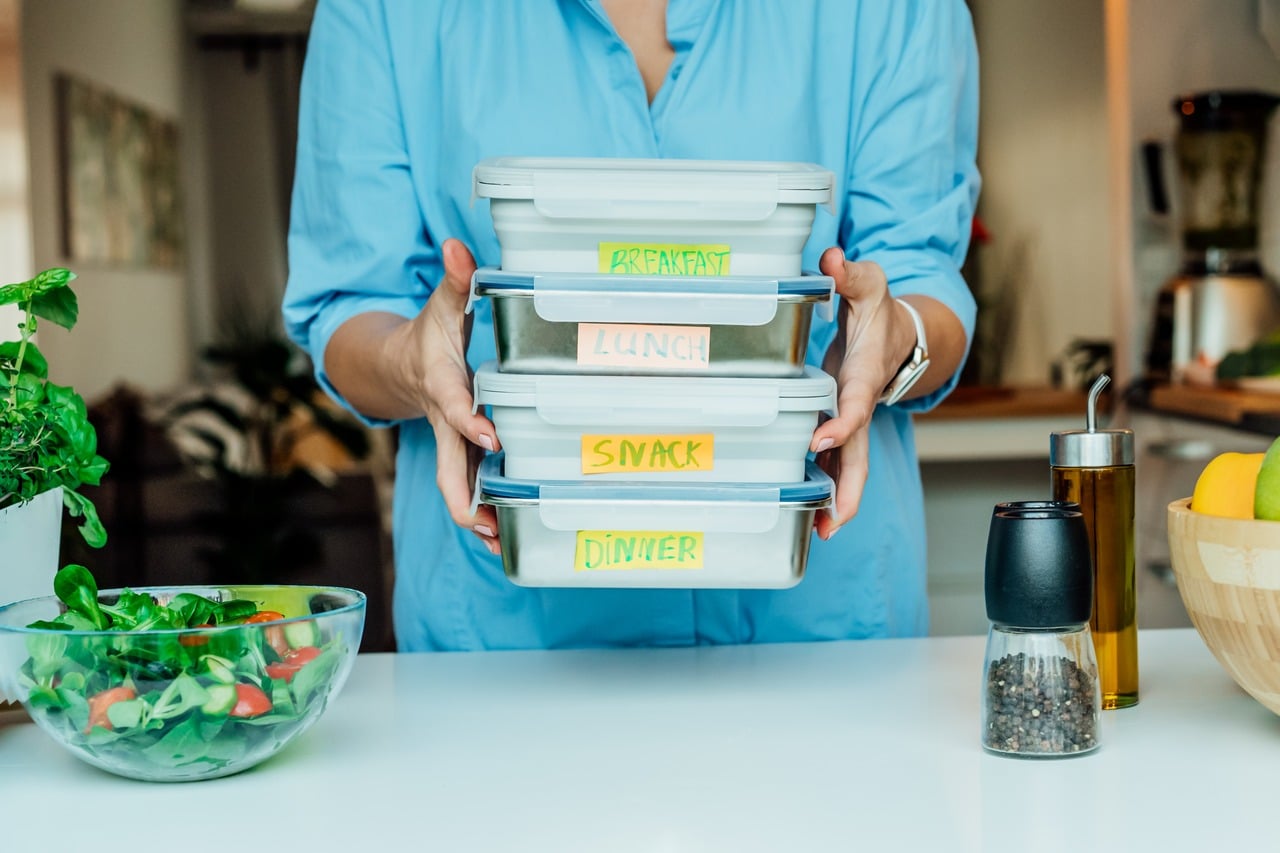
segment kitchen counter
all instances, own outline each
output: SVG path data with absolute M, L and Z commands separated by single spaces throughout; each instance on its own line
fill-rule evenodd
M 1086 395 L 1078 391 L 1041 387 L 1002 387 L 996 388 L 960 387 L 936 408 L 914 416 L 917 455 L 922 463 L 1006 460 L 1047 459 L 1050 432 L 1082 428 L 1085 422 Z
M 342 694 L 315 727 L 273 759 L 236 777 L 185 784 L 148 784 L 117 778 L 77 761 L 29 723 L 0 725 L 0 850 L 63 848 L 76 841 L 97 852 L 155 848 L 195 850 L 720 851 L 922 850 L 1173 851 L 1275 846 L 1275 768 L 1280 765 L 1280 719 L 1235 687 L 1191 629 L 1141 631 L 1142 701 L 1132 709 L 1103 713 L 1101 748 L 1092 755 L 1058 760 L 1018 760 L 986 754 L 979 748 L 979 686 L 985 639 L 977 636 L 819 644 L 620 651 L 505 652 L 438 655 L 362 654 Z
M 1280 435 L 1280 393 L 1274 390 L 1262 391 L 1223 386 L 1206 387 L 1189 385 L 1163 385 L 1152 388 L 1143 407 L 1151 412 L 1178 416 L 1268 436 Z

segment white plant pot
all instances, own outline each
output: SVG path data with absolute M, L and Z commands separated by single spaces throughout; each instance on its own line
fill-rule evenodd
M 62 491 L 61 487 L 42 493 L 26 503 L 0 510 L 0 554 L 4 556 L 0 566 L 0 604 L 53 594 L 53 579 L 58 567 L 63 505 Z M 0 711 L 5 709 L 6 697 L 0 692 Z

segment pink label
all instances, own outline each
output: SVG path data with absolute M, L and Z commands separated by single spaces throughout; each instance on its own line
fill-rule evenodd
M 707 368 L 709 363 L 710 326 L 579 323 L 577 361 L 581 365 L 616 367 L 642 367 L 675 370 L 695 370 Z

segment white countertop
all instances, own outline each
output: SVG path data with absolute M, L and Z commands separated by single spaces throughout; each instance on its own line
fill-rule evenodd
M 1141 702 L 1136 708 L 1103 713 L 1101 749 L 1091 755 L 1059 760 L 1020 760 L 985 754 L 979 745 L 979 697 L 984 637 L 686 649 L 361 656 L 342 694 L 313 728 L 275 758 L 236 777 L 192 783 L 148 784 L 117 778 L 77 761 L 29 723 L 0 725 L 0 850 L 39 849 L 143 850 L 742 851 L 904 850 L 909 851 L 1162 851 L 1276 848 L 1280 718 L 1237 689 L 1190 628 L 1140 633 Z

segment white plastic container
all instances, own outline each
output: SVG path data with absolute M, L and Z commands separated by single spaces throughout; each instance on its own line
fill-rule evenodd
M 529 274 L 482 268 L 473 275 L 471 301 L 482 297 L 490 299 L 499 369 L 505 372 L 634 375 L 803 376 L 812 317 L 815 307 L 826 320 L 831 320 L 834 283 L 829 276 L 692 278 L 567 273 Z
M 801 272 L 801 252 L 810 235 L 816 206 L 832 204 L 834 175 L 815 164 L 774 162 L 646 159 L 505 157 L 483 160 L 473 169 L 473 197 L 490 199 L 490 212 L 500 246 L 502 270 L 517 272 L 601 272 L 615 274 L 678 275 L 793 276 Z
M 820 412 L 835 410 L 835 380 L 812 366 L 798 378 L 753 378 L 500 374 L 492 361 L 478 368 L 474 378 L 476 406 L 487 406 L 506 455 L 506 475 L 518 479 L 553 480 L 607 479 L 682 482 L 797 482 L 804 479 L 806 453 Z
M 833 481 L 812 462 L 806 466 L 804 480 L 785 484 L 678 484 L 587 482 L 542 482 L 507 478 L 502 471 L 502 454 L 492 454 L 483 461 L 477 476 L 477 500 L 492 505 L 498 515 L 504 571 L 513 582 L 523 586 L 681 588 L 788 588 L 802 580 L 807 561 L 815 513 L 831 505 L 834 492 Z

